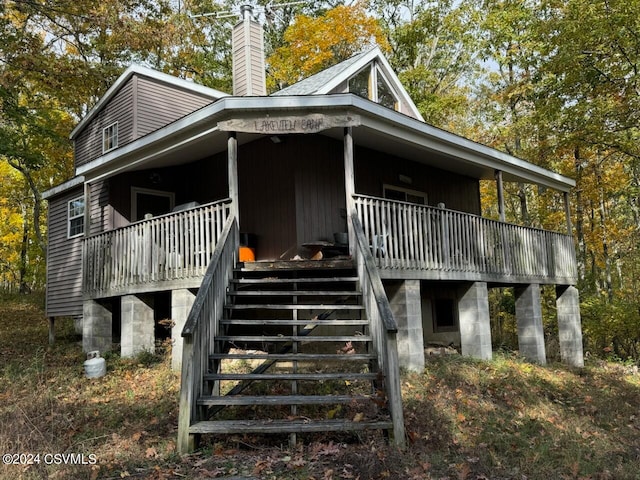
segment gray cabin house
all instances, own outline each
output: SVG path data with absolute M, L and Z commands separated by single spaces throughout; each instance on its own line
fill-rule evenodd
M 492 357 L 488 289 L 514 286 L 520 354 L 538 363 L 546 363 L 539 286 L 556 285 L 560 350 L 565 363 L 583 365 L 576 263 L 567 196 L 575 181 L 509 155 L 426 124 L 379 48 L 368 50 L 274 94 L 266 95 L 261 27 L 248 14 L 234 29 L 234 91 L 231 95 L 136 65 L 125 71 L 70 135 L 75 147 L 75 178 L 45 193 L 49 203 L 49 245 L 47 275 L 47 316 L 76 316 L 85 351 L 119 349 L 123 357 L 154 349 L 158 339 L 173 339 L 173 366 L 182 371 L 179 436 L 179 451 L 190 451 L 201 434 L 347 431 L 365 429 L 389 430 L 397 444 L 405 442 L 398 369 L 422 369 L 426 343 L 455 344 L 462 354 L 488 360 Z M 564 196 L 569 234 L 505 224 L 501 186 L 509 181 L 540 185 Z M 480 183 L 495 179 L 502 222 L 481 217 Z M 240 361 L 249 370 L 225 369 L 231 360 Z M 350 410 L 365 415 L 355 420 Z

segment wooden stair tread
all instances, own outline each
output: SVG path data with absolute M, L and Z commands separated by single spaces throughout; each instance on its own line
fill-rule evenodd
M 315 290 L 242 290 L 240 291 L 232 291 L 228 292 L 228 295 L 235 296 L 339 296 L 343 297 L 348 296 L 361 296 L 363 293 L 356 291 L 332 291 L 323 290 L 321 291 Z
M 296 432 L 300 433 L 350 431 L 374 429 L 390 429 L 394 426 L 391 421 L 370 421 L 354 422 L 346 420 L 316 420 L 298 419 L 294 420 L 242 420 L 220 421 L 199 421 L 189 427 L 189 434 L 216 434 L 239 433 L 279 433 Z
M 227 325 L 265 325 L 288 326 L 304 326 L 308 325 L 319 326 L 323 325 L 340 326 L 359 326 L 368 325 L 369 321 L 366 319 L 304 319 L 295 320 L 291 319 L 222 319 L 219 323 Z
M 310 278 L 306 277 L 302 278 L 279 278 L 266 277 L 262 278 L 235 278 L 231 280 L 232 283 L 245 284 L 275 284 L 279 283 L 283 284 L 290 283 L 321 283 L 354 282 L 358 281 L 358 277 L 328 277 Z
M 332 304 L 325 305 L 321 304 L 238 304 L 234 305 L 230 305 L 226 308 L 237 310 L 244 309 L 259 309 L 282 310 L 363 310 L 365 306 L 359 305 L 348 305 L 340 304 L 336 305 Z
M 226 406 L 263 405 L 320 405 L 343 404 L 354 402 L 367 402 L 372 400 L 372 396 L 360 395 L 262 395 L 258 396 L 246 395 L 230 395 L 226 396 L 205 396 L 198 399 L 198 405 L 215 406 L 222 405 Z
M 233 335 L 229 336 L 220 336 L 216 337 L 216 340 L 230 342 L 281 342 L 285 341 L 308 342 L 367 342 L 372 340 L 371 336 L 363 335 L 353 335 L 349 336 L 345 335 L 326 336 L 316 335 L 273 335 L 269 336 L 265 335 Z
M 302 381 L 317 380 L 373 380 L 377 378 L 377 374 L 373 373 L 335 372 L 333 373 L 292 373 L 270 374 L 265 373 L 259 374 L 228 373 L 210 374 L 204 375 L 204 379 L 208 381 L 219 380 L 296 380 Z
M 299 353 L 277 354 L 251 353 L 217 353 L 209 356 L 211 360 L 223 359 L 234 360 L 238 359 L 272 361 L 315 361 L 319 360 L 326 361 L 368 361 L 376 358 L 376 354 L 309 354 Z

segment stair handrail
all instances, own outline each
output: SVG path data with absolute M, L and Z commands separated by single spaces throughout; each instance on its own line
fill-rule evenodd
M 370 324 L 370 332 L 376 352 L 378 367 L 384 376 L 389 411 L 393 425 L 393 440 L 396 445 L 403 448 L 406 443 L 401 391 L 397 344 L 397 335 L 398 327 L 394 317 L 369 245 L 364 234 L 364 230 L 355 210 L 349 216 L 355 239 L 354 252 L 359 280 L 361 285 L 363 301 Z
M 197 403 L 199 397 L 203 394 L 204 386 L 203 379 L 209 368 L 209 357 L 214 351 L 219 322 L 223 315 L 227 291 L 237 259 L 239 243 L 239 230 L 237 221 L 231 213 L 227 219 L 193 304 L 182 331 L 183 343 L 177 448 L 180 453 L 188 453 L 195 448 L 195 437 L 189 433 L 190 426 L 197 421 L 205 419 L 203 410 Z

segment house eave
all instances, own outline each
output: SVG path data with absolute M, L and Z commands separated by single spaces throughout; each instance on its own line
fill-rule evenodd
M 131 65 L 113 84 L 88 113 L 76 126 L 68 137 L 72 140 L 91 122 L 104 107 L 117 93 L 128 80 L 135 75 L 140 75 L 154 79 L 175 87 L 210 97 L 213 101 L 229 95 L 227 93 L 161 72 L 139 65 Z
M 79 175 L 65 182 L 43 192 L 41 197 L 46 200 L 64 193 L 83 184 L 85 180 L 84 176 Z
M 354 129 L 367 128 L 383 142 L 396 142 L 413 149 L 418 153 L 422 151 L 442 154 L 464 164 L 480 178 L 492 178 L 496 170 L 502 171 L 507 179 L 540 185 L 566 192 L 576 185 L 574 180 L 499 151 L 435 127 L 352 94 L 337 94 L 335 95 L 260 97 L 225 97 L 173 123 L 78 168 L 76 173 L 92 179 L 98 176 L 112 175 L 119 171 L 150 161 L 156 156 L 167 153 L 207 135 L 224 134 L 217 129 L 218 122 L 235 118 L 261 118 L 280 115 L 302 115 L 312 112 L 321 112 L 340 115 L 353 114 L 361 117 L 361 126 Z

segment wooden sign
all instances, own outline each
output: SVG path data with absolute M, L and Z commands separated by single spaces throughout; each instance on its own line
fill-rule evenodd
M 336 115 L 311 114 L 302 116 L 270 116 L 257 118 L 241 119 L 235 119 L 218 122 L 218 128 L 222 131 L 232 131 L 246 133 L 254 133 L 270 135 L 297 133 L 317 133 L 330 128 L 356 126 L 360 125 L 360 117 L 357 115 Z

